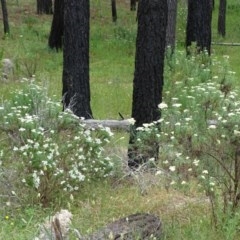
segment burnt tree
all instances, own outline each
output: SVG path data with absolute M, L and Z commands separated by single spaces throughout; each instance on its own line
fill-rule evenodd
M 10 32 L 10 30 L 8 20 L 8 13 L 7 9 L 6 0 L 1 0 L 1 5 L 2 9 L 3 19 L 4 33 L 6 34 Z
M 53 13 L 52 8 L 52 0 L 37 0 L 37 14 L 51 14 Z
M 53 49 L 54 47 L 57 51 L 60 49 L 62 49 L 63 31 L 63 22 L 64 10 L 63 6 L 64 0 L 55 0 L 54 5 L 54 12 L 52 22 L 51 29 L 49 37 L 48 42 L 49 47 Z
M 168 0 L 168 20 L 166 36 L 166 47 L 170 48 L 171 50 L 171 52 L 173 52 L 175 47 L 176 33 L 176 27 L 177 9 L 177 0 Z
M 92 113 L 90 105 L 90 95 L 89 72 L 89 37 L 90 5 L 89 0 L 64 0 L 64 31 L 63 54 L 63 88 L 62 92 L 63 100 L 63 105 L 64 109 L 68 108 L 71 109 L 74 114 L 80 117 L 87 119 L 92 118 Z
M 186 35 L 186 49 L 188 56 L 190 53 L 189 49 L 192 43 L 196 41 L 196 18 L 197 4 L 195 0 L 188 0 L 188 11 L 187 18 Z
M 116 0 L 111 0 L 112 15 L 112 21 L 115 22 L 117 21 L 117 13 L 116 4 Z
M 227 1 L 225 0 L 220 0 L 219 7 L 218 24 L 218 34 L 222 36 L 223 37 L 225 37 L 226 33 L 226 9 Z
M 135 11 L 136 9 L 136 4 L 137 0 L 130 0 L 130 9 L 131 11 Z
M 151 123 L 160 119 L 161 115 L 157 105 L 162 101 L 163 77 L 164 64 L 165 44 L 166 37 L 167 17 L 168 12 L 167 5 L 167 0 L 140 0 L 138 7 L 138 30 L 136 44 L 135 69 L 133 84 L 132 116 L 135 120 L 135 124 L 131 127 L 128 151 L 128 155 L 129 159 L 128 166 L 134 169 L 151 158 L 158 159 L 159 146 L 157 141 L 153 140 L 143 148 L 137 144 L 138 132 L 137 128 L 142 127 L 144 123 Z M 157 128 L 161 128 L 158 124 Z
M 188 48 L 190 47 L 192 42 L 196 42 L 197 50 L 198 53 L 202 52 L 206 50 L 210 56 L 211 50 L 211 31 L 212 9 L 212 1 L 208 0 L 188 0 L 188 12 L 187 23 L 186 38 L 186 42 L 187 54 L 189 54 Z

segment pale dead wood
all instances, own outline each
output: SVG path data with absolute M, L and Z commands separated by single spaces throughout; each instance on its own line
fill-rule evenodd
M 130 126 L 130 121 L 128 120 L 101 120 L 91 119 L 87 119 L 85 120 L 80 120 L 82 124 L 83 123 L 86 124 L 86 127 L 93 128 L 98 128 L 102 126 L 104 127 L 108 127 L 112 129 L 116 129 L 128 131 Z

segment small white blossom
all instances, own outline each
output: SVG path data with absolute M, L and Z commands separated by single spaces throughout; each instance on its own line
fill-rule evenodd
M 234 130 L 234 135 L 236 136 L 240 136 L 240 131 L 236 130 Z
M 208 170 L 203 170 L 202 173 L 204 174 L 208 174 Z
M 216 129 L 216 125 L 212 125 L 214 124 L 210 125 L 209 125 L 208 129 Z
M 178 103 L 176 103 L 171 106 L 178 108 L 182 106 L 182 104 Z
M 134 118 L 130 118 L 129 120 L 128 118 L 128 121 L 130 125 L 134 125 L 136 121 Z
M 158 108 L 163 109 L 168 107 L 169 106 L 165 103 L 163 102 L 159 104 L 158 107 Z
M 170 166 L 169 169 L 172 173 L 173 172 L 176 170 L 176 166 Z

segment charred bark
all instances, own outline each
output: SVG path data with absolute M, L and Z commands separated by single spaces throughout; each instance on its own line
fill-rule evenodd
M 176 26 L 177 8 L 177 0 L 168 0 L 168 20 L 166 36 L 166 47 L 171 49 L 171 52 L 173 52 L 175 47 L 176 33 Z
M 37 0 L 37 14 L 51 14 L 53 13 L 52 6 L 52 0 Z
M 90 105 L 90 95 L 89 72 L 89 29 L 90 7 L 89 0 L 64 0 L 64 32 L 63 55 L 64 60 L 63 65 L 63 89 L 62 93 L 63 99 L 63 105 L 64 109 L 68 108 L 72 110 L 74 114 L 80 117 L 87 119 L 92 118 L 92 113 Z
M 138 1 L 134 0 L 131 0 L 130 3 L 130 9 L 131 11 L 135 11 L 136 9 L 136 2 Z
M 227 3 L 226 0 L 220 0 L 219 8 L 218 23 L 218 34 L 222 36 L 223 37 L 225 37 L 226 33 L 226 7 Z
M 187 19 L 186 36 L 186 51 L 188 56 L 190 54 L 189 47 L 191 46 L 192 42 L 195 42 L 196 40 L 196 17 L 197 5 L 195 0 L 188 0 L 188 10 Z
M 197 4 L 197 13 L 196 32 L 196 38 L 197 48 L 198 52 L 202 52 L 206 50 L 210 56 L 211 52 L 211 31 L 212 11 L 212 1 L 206 0 L 196 0 Z
M 167 0 L 160 1 L 156 0 L 144 0 L 139 1 L 138 10 L 138 29 L 136 45 L 135 70 L 133 84 L 132 116 L 136 121 L 130 132 L 130 136 L 128 152 L 129 161 L 128 163 L 131 168 L 135 168 L 146 161 L 151 158 L 158 159 L 158 142 L 154 140 L 148 145 L 146 151 L 141 148 L 137 143 L 138 134 L 137 132 L 137 128 L 143 126 L 144 123 L 151 123 L 160 119 L 160 113 L 158 106 L 162 99 L 163 77 L 164 58 L 165 50 L 167 19 Z
M 6 0 L 1 0 L 1 4 L 2 8 L 3 19 L 4 33 L 6 34 L 10 32 L 9 24 L 8 19 L 8 13 L 7 9 Z
M 187 20 L 186 41 L 186 48 L 187 54 L 190 54 L 189 47 L 191 46 L 192 42 L 196 42 L 197 50 L 198 53 L 202 52 L 206 50 L 210 56 L 211 52 L 211 31 L 212 9 L 212 1 L 206 0 L 188 0 L 188 15 Z
M 49 36 L 48 43 L 49 47 L 53 49 L 55 48 L 58 52 L 59 49 L 62 49 L 63 39 L 63 26 L 64 10 L 63 6 L 64 0 L 55 0 L 54 5 L 54 12 L 53 17 L 50 34 Z
M 117 21 L 117 13 L 116 4 L 116 0 L 111 0 L 112 15 L 112 21 L 115 22 Z

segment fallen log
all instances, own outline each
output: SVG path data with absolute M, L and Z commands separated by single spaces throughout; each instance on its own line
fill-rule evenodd
M 229 46 L 240 46 L 240 43 L 230 43 L 216 42 L 212 42 L 212 45 L 216 45 Z
M 157 239 L 161 239 L 163 234 L 162 229 L 162 225 L 161 221 L 158 216 L 146 213 L 137 213 L 124 218 L 122 218 L 109 224 L 105 227 L 101 229 L 93 234 L 86 236 L 78 238 L 80 240 L 108 240 L 112 239 L 117 240 L 137 240 L 135 239 L 144 240 Z
M 100 120 L 90 119 L 86 119 L 84 120 L 80 120 L 82 124 L 83 123 L 86 124 L 86 127 L 93 128 L 99 128 L 100 126 L 107 127 L 112 128 L 110 129 L 115 129 L 128 131 L 131 123 L 131 119 L 121 120 Z

